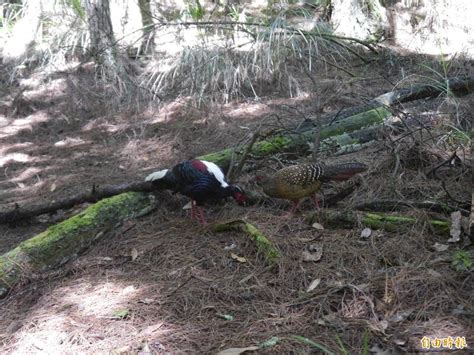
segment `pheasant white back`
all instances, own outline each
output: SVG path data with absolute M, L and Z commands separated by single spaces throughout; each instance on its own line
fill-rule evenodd
M 229 186 L 225 179 L 224 175 L 221 169 L 214 163 L 207 161 L 202 160 L 202 164 L 203 162 L 206 166 L 209 172 L 213 174 L 220 183 L 223 188 Z

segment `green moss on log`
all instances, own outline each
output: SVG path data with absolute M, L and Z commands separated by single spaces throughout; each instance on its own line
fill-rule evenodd
M 118 223 L 124 219 L 132 217 L 137 213 L 137 206 L 140 206 L 140 210 L 150 202 L 147 196 L 143 194 L 130 192 L 122 194 L 106 199 L 100 201 L 92 205 L 77 215 L 58 224 L 51 226 L 44 232 L 20 244 L 19 247 L 32 257 L 32 258 L 37 265 L 42 267 L 55 266 L 64 262 L 64 259 L 72 257 L 79 251 L 90 245 L 92 241 L 99 237 L 93 233 L 99 234 L 111 229 Z
M 322 141 L 321 140 L 321 145 L 324 147 L 325 144 L 327 147 L 337 146 L 339 147 L 359 143 L 359 140 L 352 137 L 347 133 L 343 133 L 343 134 L 332 137 L 327 138 Z
M 227 167 L 230 163 L 232 156 L 232 154 L 234 150 L 232 148 L 228 148 L 221 151 L 211 153 L 197 157 L 197 159 L 205 160 L 208 161 L 213 162 L 218 165 L 222 167 Z
M 261 141 L 255 143 L 252 149 L 252 154 L 259 155 L 263 156 L 282 151 L 284 151 L 292 146 L 293 141 L 290 136 L 279 135 L 266 140 Z M 208 154 L 197 157 L 197 159 L 207 160 L 213 162 L 222 167 L 227 167 L 230 163 L 234 152 L 238 160 L 244 149 L 241 147 L 236 149 L 229 148 L 224 150 Z
M 244 231 L 250 235 L 253 239 L 257 247 L 258 252 L 264 255 L 267 264 L 272 265 L 276 263 L 280 257 L 280 254 L 269 240 L 255 227 L 249 223 L 245 223 L 243 227 Z
M 320 139 L 325 139 L 329 137 L 337 135 L 341 135 L 344 133 L 348 133 L 375 125 L 383 123 L 385 119 L 391 117 L 391 112 L 387 108 L 383 107 L 379 107 L 374 109 L 351 116 L 342 120 L 336 122 L 328 126 L 322 127 Z
M 412 225 L 417 222 L 415 218 L 400 216 L 388 215 L 384 215 L 371 213 L 367 213 L 363 215 L 361 221 L 364 225 L 373 229 L 382 229 L 394 232 L 400 229 L 401 225 L 402 226 Z
M 319 215 L 327 226 L 354 228 L 353 227 L 359 224 L 369 227 L 375 230 L 381 229 L 392 232 L 404 231 L 411 228 L 420 223 L 426 222 L 436 234 L 445 235 L 449 235 L 450 225 L 450 221 L 436 220 L 418 220 L 417 218 L 397 215 L 382 214 L 348 211 L 341 212 L 324 209 Z M 315 214 L 309 217 L 309 222 L 312 223 L 318 215 Z
M 6 295 L 9 289 L 15 285 L 22 277 L 22 273 L 28 271 L 28 263 L 29 257 L 18 247 L 3 255 L 0 258 L 0 298 Z
M 279 135 L 271 138 L 271 139 L 258 142 L 254 145 L 252 152 L 253 154 L 262 155 L 260 156 L 269 155 L 278 152 L 283 151 L 291 147 L 295 141 L 288 136 Z
M 225 231 L 234 230 L 242 231 L 250 236 L 254 242 L 256 246 L 258 253 L 264 256 L 266 264 L 271 266 L 277 263 L 281 255 L 270 240 L 261 233 L 256 227 L 249 223 L 242 220 L 234 220 L 229 222 L 216 224 L 211 228 L 215 232 L 221 232 Z
M 450 222 L 446 221 L 433 220 L 429 220 L 428 222 L 431 228 L 433 228 L 433 229 L 436 234 L 445 235 L 449 235 L 451 226 Z
M 0 297 L 4 295 L 12 285 L 19 281 L 23 273 L 29 274 L 57 267 L 75 257 L 108 231 L 120 224 L 123 220 L 141 215 L 150 210 L 154 204 L 147 194 L 133 192 L 129 192 L 102 200 L 89 207 L 79 214 L 49 228 L 44 232 L 32 238 L 21 243 L 14 249 L 0 257 Z
M 346 145 L 350 144 L 350 138 L 347 134 L 352 132 L 383 123 L 385 119 L 391 116 L 391 112 L 383 106 L 345 118 L 329 125 L 323 126 L 321 130 L 320 137 L 323 142 L 330 137 L 338 136 L 337 140 L 342 140 L 341 144 Z M 254 144 L 251 153 L 255 155 L 265 156 L 279 152 L 287 151 L 304 145 L 308 142 L 312 142 L 314 139 L 315 129 L 310 130 L 297 134 L 280 134 Z M 233 153 L 235 153 L 235 159 L 239 159 L 243 151 L 243 147 L 239 147 L 234 150 L 230 148 L 221 151 L 200 156 L 196 158 L 214 162 L 220 166 L 225 168 L 229 166 Z

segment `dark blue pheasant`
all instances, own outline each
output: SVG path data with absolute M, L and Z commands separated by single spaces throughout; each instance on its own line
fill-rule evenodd
M 237 186 L 229 184 L 226 180 L 223 171 L 214 163 L 202 160 L 193 159 L 184 161 L 174 166 L 171 170 L 166 169 L 153 173 L 146 177 L 145 181 L 152 182 L 157 188 L 173 190 L 191 198 L 191 218 L 196 219 L 202 224 L 206 224 L 203 210 L 200 206 L 206 201 L 219 200 L 228 197 L 232 197 L 241 205 L 246 199 L 245 193 Z

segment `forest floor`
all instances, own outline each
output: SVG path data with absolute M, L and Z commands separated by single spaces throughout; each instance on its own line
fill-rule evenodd
M 0 354 L 65 353 L 216 353 L 227 348 L 259 346 L 258 353 L 319 353 L 322 345 L 328 352 L 354 354 L 370 350 L 382 354 L 420 350 L 422 337 L 464 339 L 469 347 L 474 346 L 472 271 L 458 272 L 451 265 L 453 252 L 466 247 L 462 242 L 451 244 L 447 250 L 440 252 L 435 243 L 446 245 L 449 236 L 435 234 L 423 221 L 434 214 L 414 209 L 403 212 L 421 220 L 415 227 L 392 232 L 375 230 L 369 238 L 361 238 L 362 227 L 315 229 L 305 219 L 313 210 L 309 200 L 302 205 L 302 211 L 291 218 L 282 218 L 289 204 L 274 200 L 252 207 L 239 207 L 233 202 L 205 209 L 210 223 L 242 218 L 257 226 L 283 254 L 277 266 L 267 267 L 246 235 L 238 232 L 214 233 L 190 220 L 184 207 L 187 198 L 169 194 L 157 211 L 121 226 L 71 263 L 20 286 L 0 302 Z M 107 112 L 106 103 L 94 99 L 91 73 L 48 74 L 36 71 L 0 92 L 0 210 L 60 199 L 91 188 L 143 179 L 148 173 L 186 159 L 236 144 L 272 113 L 279 117 L 268 121 L 268 127 L 293 127 L 305 119 L 288 106 L 311 115 L 315 99 L 311 95 L 289 98 L 272 91 L 259 99 L 195 108 L 184 97 L 157 109 L 145 108 L 138 113 Z M 412 136 L 398 141 L 395 152 L 391 143 L 399 137 L 387 135 L 365 150 L 335 158 L 323 153 L 322 160 L 366 162 L 370 167 L 356 192 L 335 208 L 349 211 L 358 203 L 379 199 L 430 200 L 449 200 L 439 180 L 426 178 L 423 173 L 438 163 L 435 157 L 444 136 L 440 135 L 420 150 Z M 344 86 L 341 94 L 325 107 L 326 113 L 356 105 L 393 89 L 393 84 L 401 80 L 402 67 L 405 76 L 419 72 L 424 58 L 405 56 L 389 64 L 384 60 L 355 68 L 360 79 Z M 82 206 L 12 225 L 0 225 L 1 253 L 86 207 Z M 460 116 L 472 123 L 474 99 L 473 95 L 450 101 L 443 98 L 413 102 L 402 109 L 412 114 L 442 117 L 446 122 Z M 471 199 L 472 175 L 444 172 L 458 177 L 449 184 L 451 198 L 467 202 Z M 304 261 L 302 252 L 316 246 L 323 250 L 320 261 Z M 241 174 L 237 182 L 246 190 L 259 189 L 252 181 L 253 172 Z M 329 71 L 321 81 L 340 88 Z M 327 186 L 325 193 L 337 190 L 343 185 Z M 449 214 L 435 217 L 449 220 Z M 465 71 L 460 63 L 457 74 Z

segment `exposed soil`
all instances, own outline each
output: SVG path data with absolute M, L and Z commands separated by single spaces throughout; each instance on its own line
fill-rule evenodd
M 227 348 L 258 345 L 274 337 L 275 345 L 259 348 L 259 353 L 305 353 L 322 351 L 293 336 L 302 336 L 336 353 L 358 354 L 364 349 L 418 351 L 422 337 L 465 337 L 468 345 L 474 344 L 472 316 L 474 287 L 472 272 L 457 272 L 451 265 L 452 252 L 467 247 L 462 243 L 451 245 L 447 251 L 439 252 L 434 249 L 435 243 L 446 244 L 447 236 L 436 235 L 421 222 L 410 230 L 397 232 L 374 231 L 368 239 L 360 238 L 361 228 L 316 230 L 304 218 L 313 212 L 309 201 L 302 205 L 302 212 L 289 219 L 282 218 L 287 204 L 276 201 L 250 207 L 239 207 L 233 203 L 207 208 L 208 219 L 213 222 L 243 217 L 259 228 L 281 250 L 282 258 L 277 266 L 267 267 L 251 241 L 242 233 L 232 232 L 216 234 L 190 220 L 182 208 L 187 202 L 185 198 L 170 194 L 158 211 L 128 223 L 108 235 L 75 261 L 16 288 L 0 304 L 0 353 L 148 353 L 214 353 Z M 18 87 L 0 93 L 0 210 L 62 198 L 92 188 L 93 184 L 106 185 L 142 179 L 152 170 L 172 165 L 178 161 L 240 143 L 272 112 L 279 116 L 268 120 L 267 129 L 298 124 L 304 118 L 299 114 L 284 107 L 293 106 L 310 116 L 314 103 L 314 97 L 287 98 L 275 96 L 196 109 L 184 98 L 158 108 L 150 105 L 136 112 L 124 111 L 112 113 L 104 102 L 93 99 L 93 81 L 85 73 L 50 76 L 42 73 L 32 73 L 18 83 Z M 444 158 L 433 153 L 443 136 L 414 152 L 415 140 L 429 138 L 416 136 L 401 141 L 396 151 L 392 149 L 397 136 L 385 136 L 367 150 L 339 157 L 330 157 L 331 161 L 361 161 L 371 165 L 356 193 L 338 205 L 338 210 L 352 209 L 355 204 L 376 199 L 443 200 L 451 203 L 439 180 L 426 178 L 422 173 Z M 402 58 L 388 71 L 386 62 L 357 68 L 366 80 L 353 82 L 324 109 L 328 112 L 355 105 L 392 89 L 403 65 L 406 75 L 421 69 L 412 59 Z M 0 225 L 0 252 L 6 252 L 54 223 L 82 210 L 84 205 L 71 210 L 23 222 L 14 226 Z M 442 98 L 407 105 L 404 109 L 417 115 L 431 115 L 451 120 L 472 121 L 473 95 L 457 99 L 457 107 Z M 449 180 L 450 195 L 457 200 L 470 201 L 472 176 L 454 166 L 439 172 Z M 305 262 L 301 253 L 314 244 L 324 249 L 319 262 Z M 246 189 L 257 189 L 245 172 L 238 182 Z M 434 215 L 411 209 L 405 213 L 423 220 Z M 314 279 L 322 280 L 312 292 L 305 292 Z M 231 258 L 231 252 L 246 259 L 243 263 Z M 327 187 L 325 193 L 339 189 L 339 185 Z M 449 215 L 435 215 L 447 220 Z

